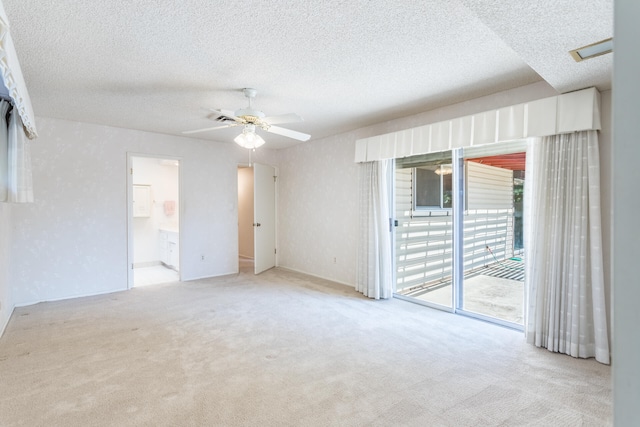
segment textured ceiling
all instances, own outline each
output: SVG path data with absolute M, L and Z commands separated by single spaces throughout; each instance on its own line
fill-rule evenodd
M 305 122 L 281 126 L 311 134 L 312 140 L 546 79 L 559 93 L 591 86 L 610 88 L 612 54 L 575 64 L 567 51 L 612 36 L 612 0 L 547 0 L 543 1 L 483 0 L 369 1 L 325 0 L 280 1 L 140 0 L 79 1 L 75 0 L 3 0 L 36 115 L 178 135 L 181 131 L 214 126 L 206 108 L 238 109 L 247 105 L 240 89 L 253 86 L 259 90 L 254 106 L 270 116 L 292 112 L 303 115 Z M 239 128 L 200 133 L 192 137 L 231 142 Z M 282 148 L 298 142 L 277 135 L 263 134 L 270 148 Z

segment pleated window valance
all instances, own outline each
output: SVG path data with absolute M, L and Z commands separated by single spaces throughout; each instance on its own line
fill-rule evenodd
M 6 94 L 11 100 L 14 107 L 18 112 L 22 121 L 25 132 L 29 139 L 33 139 L 37 137 L 34 113 L 13 42 L 9 29 L 9 22 L 2 3 L 0 1 L 0 73 L 5 90 L 0 90 L 0 93 Z
M 600 94 L 594 87 L 578 91 L 511 106 L 414 128 L 356 140 L 355 162 L 362 162 L 404 157 L 441 151 L 464 147 L 481 145 L 533 137 L 539 137 L 588 130 L 597 130 L 601 129 L 600 116 Z

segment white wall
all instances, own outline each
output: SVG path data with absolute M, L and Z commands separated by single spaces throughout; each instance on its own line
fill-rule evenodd
M 134 255 L 133 259 L 134 265 L 155 262 L 160 263 L 160 254 L 159 231 L 160 227 L 166 227 L 177 230 L 179 226 L 179 171 L 178 166 L 170 164 L 162 164 L 161 159 L 148 157 L 132 157 L 133 185 L 149 185 L 152 203 L 150 217 L 134 217 L 132 221 L 134 242 Z M 164 201 L 174 201 L 176 208 L 172 215 L 165 215 Z
M 614 33 L 615 47 L 613 73 L 613 165 L 613 204 L 614 214 L 612 224 L 614 229 L 613 250 L 613 302 L 614 306 L 613 373 L 614 421 L 616 426 L 637 426 L 640 418 L 640 365 L 638 357 L 640 353 L 640 334 L 638 330 L 640 323 L 640 311 L 638 307 L 640 299 L 640 283 L 636 267 L 640 234 L 637 228 L 637 217 L 640 210 L 640 195 L 638 191 L 640 180 L 640 169 L 637 164 L 640 157 L 640 86 L 637 79 L 640 74 L 640 57 L 637 53 L 637 44 L 640 39 L 640 2 L 616 0 L 614 10 Z
M 184 280 L 233 273 L 237 271 L 238 238 L 237 233 L 237 164 L 246 161 L 247 151 L 230 142 L 220 143 L 48 118 L 38 118 L 39 137 L 31 148 L 36 203 L 12 206 L 11 222 L 13 227 L 10 280 L 16 305 L 127 289 L 127 199 L 126 194 L 127 152 L 181 158 L 183 185 L 183 210 L 181 244 L 182 258 L 181 272 Z M 258 155 L 275 164 L 274 152 L 261 148 Z
M 239 245 L 239 255 L 248 258 L 254 258 L 254 229 L 253 225 L 254 221 L 254 181 L 253 168 L 243 167 L 238 170 L 238 223 Z
M 351 285 L 355 283 L 355 265 L 358 219 L 358 165 L 353 162 L 355 142 L 353 132 L 302 144 L 280 151 L 280 171 L 278 181 L 278 264 L 283 267 L 326 278 Z
M 9 270 L 11 264 L 10 259 L 10 235 L 11 231 L 10 227 L 11 209 L 11 205 L 4 203 L 0 203 L 0 337 L 10 318 L 14 305 L 11 293 Z

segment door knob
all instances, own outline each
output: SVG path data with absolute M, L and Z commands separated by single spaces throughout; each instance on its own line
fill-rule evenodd
M 261 225 L 260 223 L 253 223 L 253 226 L 258 227 L 262 226 Z

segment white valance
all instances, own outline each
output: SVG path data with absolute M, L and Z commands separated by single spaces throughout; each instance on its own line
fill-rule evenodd
M 578 91 L 511 106 L 414 128 L 356 140 L 355 161 L 362 162 L 405 157 L 463 147 L 474 146 L 533 137 L 540 137 L 586 130 L 597 130 L 601 129 L 600 116 L 600 94 L 594 87 Z
M 10 98 L 14 107 L 18 112 L 22 121 L 25 132 L 29 139 L 33 139 L 37 137 L 34 113 L 13 42 L 9 29 L 9 22 L 2 3 L 0 1 L 0 73 L 6 91 L 0 90 Z

